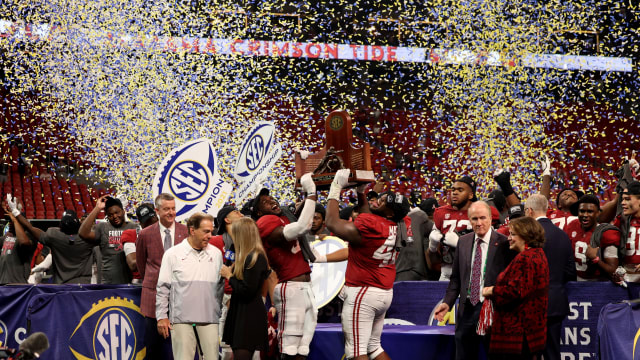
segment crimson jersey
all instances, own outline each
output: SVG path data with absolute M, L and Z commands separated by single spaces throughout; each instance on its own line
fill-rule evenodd
M 217 248 L 222 252 L 223 258 L 224 258 L 225 249 L 224 248 L 224 242 L 222 238 L 222 235 L 217 235 L 219 236 L 213 236 L 209 239 L 209 243 Z
M 290 223 L 287 217 L 283 216 L 270 215 L 266 215 L 259 218 L 256 223 L 258 227 L 269 262 L 269 265 L 275 270 L 280 282 L 284 282 L 301 275 L 306 274 L 311 272 L 310 266 L 303 256 L 297 240 L 293 241 L 287 241 L 283 244 L 273 244 L 265 240 L 276 228 L 286 225 Z
M 133 243 L 135 247 L 138 231 L 137 229 L 127 229 L 122 232 L 120 240 L 122 244 L 123 247 L 125 243 Z M 135 279 L 143 279 L 138 271 L 133 271 L 132 274 L 132 278 Z
M 496 230 L 499 233 L 508 237 L 510 234 L 509 227 L 507 223 L 503 224 Z
M 625 255 L 623 261 L 624 265 L 633 264 L 635 265 L 640 264 L 640 218 L 633 217 L 631 221 L 628 234 L 624 234 L 621 236 L 626 236 Z M 622 222 L 622 218 L 619 214 L 614 221 L 613 225 L 621 229 Z
M 392 289 L 396 274 L 395 262 L 398 254 L 396 246 L 397 223 L 379 216 L 369 213 L 358 214 L 354 223 L 360 234 L 362 241 L 361 245 L 355 246 L 349 244 L 349 249 L 346 273 L 346 285 L 354 287 L 369 286 L 385 289 Z M 404 217 L 408 236 L 412 238 L 411 222 L 409 217 Z
M 223 256 L 223 263 L 225 260 L 225 253 L 226 249 L 224 247 L 224 241 L 222 235 L 218 235 L 210 238 L 209 243 L 217 248 L 222 252 Z M 232 289 L 230 285 L 229 284 L 229 280 L 225 278 L 225 282 L 224 291 L 225 294 L 232 294 Z
M 578 216 L 573 216 L 570 212 L 566 212 L 559 210 L 555 210 L 549 209 L 547 212 L 547 216 L 551 221 L 555 225 L 561 229 L 565 230 L 566 225 L 571 223 L 578 219 Z
M 435 209 L 433 218 L 435 227 L 440 230 L 443 235 L 448 232 L 467 232 L 472 230 L 472 227 L 468 217 L 468 212 L 465 210 L 458 210 L 450 205 L 446 205 Z M 443 244 L 441 249 L 442 255 L 442 260 L 444 263 L 449 265 L 453 263 L 455 248 Z
M 585 232 L 582 228 L 579 221 L 573 221 L 566 226 L 565 230 L 572 242 L 572 245 L 574 249 L 576 272 L 579 277 L 585 279 L 596 279 L 602 276 L 598 265 L 590 262 L 587 258 L 586 253 L 593 231 Z M 614 246 L 617 248 L 620 244 L 620 236 L 618 230 L 608 230 L 603 233 L 600 242 L 600 247 L 603 251 L 605 249 L 610 246 Z M 600 254 L 605 254 L 602 250 Z
M 471 224 L 469 220 L 467 211 L 455 209 L 452 205 L 446 205 L 437 208 L 434 212 L 433 219 L 436 228 L 444 234 L 451 231 L 458 232 L 472 230 Z

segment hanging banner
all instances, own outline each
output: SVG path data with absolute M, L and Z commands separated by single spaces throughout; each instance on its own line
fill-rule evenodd
M 139 309 L 140 287 L 119 288 L 90 291 L 72 291 L 38 295 L 33 298 L 29 305 L 28 319 L 31 324 L 31 332 L 44 332 L 49 340 L 50 348 L 42 355 L 40 359 L 60 359 L 95 360 L 106 359 L 133 360 L 144 359 L 146 352 L 144 341 L 145 320 Z
M 270 122 L 260 121 L 249 132 L 242 144 L 241 150 L 237 158 L 234 172 L 234 176 L 239 185 L 236 194 L 236 203 L 242 203 L 245 198 L 251 193 L 256 192 L 263 183 L 271 170 L 282 155 L 281 145 L 275 142 L 275 126 Z
M 158 168 L 153 184 L 153 198 L 162 193 L 169 193 L 175 197 L 176 213 L 176 220 L 181 221 L 186 219 L 196 212 L 202 212 L 216 216 L 219 209 L 223 207 L 232 190 L 232 186 L 224 181 L 218 172 L 216 152 L 210 140 L 205 138 L 201 138 L 189 142 L 171 151 L 164 159 Z

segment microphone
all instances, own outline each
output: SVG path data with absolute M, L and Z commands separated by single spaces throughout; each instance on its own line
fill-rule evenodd
M 42 332 L 36 332 L 28 337 L 20 344 L 19 349 L 19 354 L 17 358 L 25 360 L 35 359 L 39 358 L 41 354 L 49 348 L 49 342 L 47 336 Z

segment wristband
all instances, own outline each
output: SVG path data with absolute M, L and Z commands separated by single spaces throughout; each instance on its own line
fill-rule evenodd
M 21 213 L 18 209 L 14 209 L 13 211 L 12 209 L 12 214 L 14 217 L 18 217 Z

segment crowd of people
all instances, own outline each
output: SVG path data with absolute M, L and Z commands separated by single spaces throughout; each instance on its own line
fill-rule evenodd
M 183 224 L 177 221 L 174 196 L 163 192 L 152 203 L 141 203 L 136 210 L 136 221 L 129 221 L 121 201 L 105 194 L 96 201 L 96 207 L 81 221 L 73 210 L 65 211 L 58 226 L 42 231 L 32 225 L 10 195 L 3 204 L 10 225 L 1 241 L 0 284 L 38 282 L 34 275 L 48 269 L 53 283 L 139 284 L 142 288 L 140 308 L 146 322 L 145 341 L 148 359 L 193 359 L 196 351 L 208 359 L 218 358 L 221 349 L 223 359 L 252 359 L 262 354 L 284 359 L 300 359 L 308 357 L 318 315 L 311 283 L 311 263 L 347 261 L 345 284 L 341 292 L 345 358 L 353 359 L 390 359 L 380 342 L 385 315 L 393 297 L 393 283 L 406 280 L 437 280 L 449 282 L 445 296 L 435 310 L 435 317 L 443 322 L 459 298 L 455 324 L 456 359 L 473 359 L 484 351 L 492 358 L 560 359 L 560 325 L 570 310 L 564 285 L 570 281 L 612 281 L 620 285 L 640 281 L 640 164 L 632 158 L 620 169 L 617 197 L 606 202 L 576 189 L 563 189 L 551 200 L 549 162 L 544 164 L 540 193 L 521 200 L 510 184 L 510 173 L 500 168 L 493 174 L 498 187 L 484 201 L 477 198 L 475 181 L 466 175 L 455 179 L 450 190 L 450 204 L 439 205 L 437 199 L 421 199 L 385 189 L 383 183 L 357 186 L 355 203 L 348 207 L 342 202 L 350 171 L 344 168 L 336 173 L 323 205 L 319 201 L 311 173 L 299 179 L 305 198 L 293 207 L 282 206 L 265 187 L 241 208 L 227 204 L 215 216 L 196 212 Z M 310 243 L 330 235 L 343 239 L 349 247 L 329 254 L 319 254 Z M 277 318 L 276 350 L 269 344 L 269 318 Z

